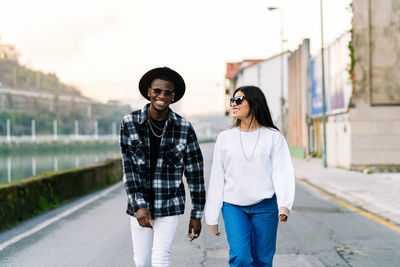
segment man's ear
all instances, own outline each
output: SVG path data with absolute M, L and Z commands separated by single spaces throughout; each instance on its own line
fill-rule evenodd
M 148 91 L 148 96 L 150 99 L 151 92 L 151 88 L 149 86 Z

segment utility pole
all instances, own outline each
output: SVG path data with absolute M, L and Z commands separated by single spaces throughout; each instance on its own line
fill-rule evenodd
M 323 0 L 320 0 L 320 7 L 321 27 L 321 52 L 322 72 L 322 116 L 323 132 L 323 136 L 322 155 L 324 168 L 328 167 L 327 166 L 327 161 L 326 154 L 327 156 L 326 149 L 326 110 L 325 89 L 325 79 L 324 58 L 324 45 L 323 24 Z
M 98 138 L 98 122 L 97 119 L 94 123 L 94 137 L 96 141 Z
M 79 124 L 78 120 L 75 120 L 74 122 L 75 136 L 75 140 L 77 140 L 79 136 Z
M 11 141 L 11 126 L 10 119 L 8 119 L 6 120 L 7 136 L 7 142 L 10 143 Z
M 31 133 L 32 141 L 36 141 L 36 130 L 35 123 L 35 119 L 32 119 L 31 122 Z
M 53 120 L 53 140 L 57 140 L 58 139 L 57 126 L 57 120 Z
M 111 138 L 116 139 L 117 139 L 117 135 L 116 122 L 113 122 L 112 125 L 112 135 L 113 137 Z
M 280 59 L 280 107 L 280 117 L 281 125 L 280 129 L 285 136 L 286 136 L 286 127 L 284 127 L 284 120 L 285 114 L 284 107 L 285 103 L 284 92 L 284 50 L 283 46 L 284 42 L 283 33 L 283 11 L 282 7 L 268 7 L 269 12 L 270 11 L 279 10 L 280 14 L 280 48 L 281 52 Z

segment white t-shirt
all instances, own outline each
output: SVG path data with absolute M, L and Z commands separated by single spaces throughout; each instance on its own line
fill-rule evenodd
M 208 225 L 214 225 L 218 224 L 218 218 L 223 202 L 243 206 L 252 205 L 257 203 L 276 194 L 278 207 L 285 207 L 290 210 L 292 207 L 294 199 L 295 183 L 294 172 L 288 147 L 285 139 L 281 133 L 277 130 L 265 127 L 262 127 L 256 130 L 248 132 L 233 128 L 224 131 L 219 134 L 215 145 L 213 161 L 205 210 L 205 220 Z

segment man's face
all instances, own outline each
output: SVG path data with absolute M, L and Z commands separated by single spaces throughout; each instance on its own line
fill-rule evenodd
M 150 88 L 148 90 L 148 95 L 150 99 L 151 105 L 157 112 L 161 112 L 166 110 L 174 99 L 175 95 L 174 84 L 171 82 L 160 79 L 154 79 L 151 84 Z

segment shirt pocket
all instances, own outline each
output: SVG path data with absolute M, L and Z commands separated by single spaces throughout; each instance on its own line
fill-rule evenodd
M 131 140 L 132 148 L 132 154 L 133 162 L 138 165 L 142 165 L 145 164 L 145 154 L 143 148 L 143 144 L 140 140 L 136 139 L 132 139 L 134 140 Z
M 178 168 L 183 166 L 183 160 L 185 148 L 185 144 L 184 143 L 180 143 L 176 144 L 171 143 L 166 147 L 167 149 L 165 153 L 165 158 L 168 165 L 171 166 Z

